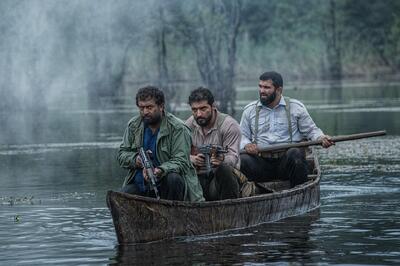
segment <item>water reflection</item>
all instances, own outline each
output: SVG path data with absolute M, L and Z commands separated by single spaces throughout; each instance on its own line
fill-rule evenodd
M 160 265 L 167 261 L 170 264 L 176 265 L 205 264 L 226 264 L 259 263 L 279 261 L 295 262 L 297 263 L 310 262 L 315 255 L 316 247 L 310 239 L 310 233 L 313 229 L 313 223 L 319 219 L 320 215 L 319 208 L 305 215 L 290 218 L 277 222 L 260 225 L 249 229 L 231 231 L 215 235 L 203 236 L 163 241 L 145 244 L 127 245 L 121 245 L 117 246 L 117 255 L 114 259 L 116 264 L 127 265 Z

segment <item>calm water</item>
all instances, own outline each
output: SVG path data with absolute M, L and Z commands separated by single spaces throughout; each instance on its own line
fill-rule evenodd
M 0 265 L 30 265 L 125 264 L 148 265 L 170 264 L 174 265 L 243 264 L 319 264 L 400 265 L 400 121 L 400 86 L 388 83 L 384 88 L 375 84 L 350 84 L 339 91 L 324 89 L 315 86 L 311 89 L 287 89 L 286 94 L 304 101 L 315 120 L 328 134 L 335 135 L 387 129 L 388 136 L 349 142 L 343 142 L 328 150 L 319 150 L 323 174 L 321 186 L 321 207 L 312 213 L 247 229 L 222 233 L 217 235 L 178 239 L 146 244 L 126 246 L 118 246 L 109 212 L 105 204 L 105 194 L 108 189 L 118 189 L 125 173 L 115 162 L 116 149 L 133 106 L 123 106 L 98 110 L 82 110 L 66 111 L 54 109 L 44 113 L 1 114 L 0 157 Z M 248 101 L 255 94 L 243 88 L 239 92 L 239 105 Z

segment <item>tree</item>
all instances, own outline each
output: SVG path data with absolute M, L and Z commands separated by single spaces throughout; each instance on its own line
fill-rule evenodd
M 338 17 L 337 13 L 338 11 L 337 4 L 335 0 L 329 0 L 326 19 L 323 23 L 323 34 L 326 45 L 326 50 L 328 65 L 328 73 L 327 77 L 331 80 L 338 81 L 342 79 L 342 37 L 341 26 L 338 22 Z
M 174 112 L 176 107 L 172 99 L 174 99 L 176 92 L 171 85 L 168 66 L 167 61 L 168 61 L 167 54 L 167 38 L 168 30 L 166 24 L 164 6 L 161 2 L 156 11 L 158 14 L 158 26 L 153 33 L 156 53 L 157 68 L 158 76 L 158 85 L 164 92 L 169 99 L 168 103 L 169 105 L 169 111 Z
M 359 44 L 354 48 L 359 50 L 361 45 L 364 53 L 359 55 L 363 58 L 367 58 L 367 53 L 371 53 L 380 64 L 389 68 L 394 72 L 400 71 L 400 59 L 397 55 L 398 48 L 399 32 L 400 1 L 394 0 L 388 0 L 384 1 L 372 0 L 367 2 L 360 0 L 349 0 L 345 2 L 344 12 L 345 22 L 349 27 L 348 38 L 354 43 Z
M 209 0 L 205 1 L 174 1 L 168 2 L 168 12 L 169 10 L 168 24 L 180 41 L 182 46 L 188 45 L 194 52 L 197 66 L 201 79 L 212 92 L 219 103 L 219 109 L 224 112 L 234 113 L 235 99 L 236 95 L 234 85 L 235 67 L 236 65 L 237 39 L 241 22 L 241 2 L 238 0 L 231 1 L 227 0 L 218 0 L 216 1 Z

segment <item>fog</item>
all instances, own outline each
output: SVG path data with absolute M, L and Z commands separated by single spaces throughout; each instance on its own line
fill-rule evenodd
M 151 2 L 133 1 L 86 1 L 80 0 L 58 1 L 32 0 L 30 1 L 1 1 L 0 8 L 2 15 L 0 25 L 2 36 L 0 43 L 1 62 L 0 69 L 0 78 L 2 102 L 0 109 L 10 109 L 21 110 L 52 107 L 63 108 L 69 108 L 85 106 L 98 96 L 117 93 L 121 80 L 121 69 L 127 44 L 137 42 L 141 42 L 148 26 L 149 14 L 151 10 Z M 140 35 L 136 30 L 141 27 Z
M 225 0 L 186 1 L 172 0 L 132 1 L 126 0 L 108 1 L 70 0 L 2 0 L 0 4 L 1 13 L 0 26 L 1 35 L 0 44 L 0 111 L 66 109 L 101 109 L 105 99 L 115 105 L 116 98 L 131 97 L 140 85 L 153 84 L 162 87 L 170 100 L 182 95 L 182 87 L 187 90 L 201 85 L 209 87 L 220 102 L 222 110 L 231 113 L 235 111 L 236 87 L 254 82 L 262 71 L 276 70 L 282 73 L 289 82 L 351 79 L 374 80 L 390 77 L 399 77 L 400 63 L 400 2 L 393 0 L 364 2 L 360 0 L 299 1 Z

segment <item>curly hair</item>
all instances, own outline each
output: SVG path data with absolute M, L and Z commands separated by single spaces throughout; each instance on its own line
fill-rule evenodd
M 154 86 L 145 86 L 147 87 L 140 88 L 137 93 L 136 96 L 136 104 L 138 107 L 138 102 L 140 101 L 144 101 L 154 99 L 155 103 L 158 105 L 162 105 L 165 103 L 165 99 L 164 94 L 160 89 Z

